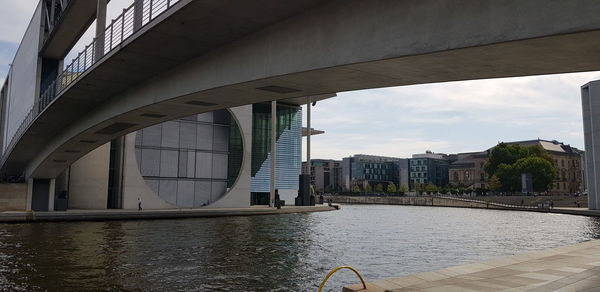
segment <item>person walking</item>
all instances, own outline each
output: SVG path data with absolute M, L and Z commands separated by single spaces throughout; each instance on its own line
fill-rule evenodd
M 138 196 L 138 210 L 141 211 L 142 209 L 142 204 L 140 199 Z

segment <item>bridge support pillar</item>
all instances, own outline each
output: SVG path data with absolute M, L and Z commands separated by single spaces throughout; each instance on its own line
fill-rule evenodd
M 585 154 L 585 167 L 584 178 L 588 193 L 588 203 L 589 209 L 594 210 L 600 209 L 600 120 L 600 80 L 589 83 L 581 87 L 582 103 L 582 111 L 584 130 Z
M 54 211 L 55 184 L 55 179 L 37 179 L 33 178 L 28 180 L 28 185 L 27 202 L 26 211 Z
M 97 60 L 104 56 L 105 39 L 106 39 L 105 33 L 106 25 L 106 20 L 107 0 L 97 0 L 96 26 L 95 39 L 96 40 L 95 45 L 95 56 L 96 60 Z
M 275 198 L 276 174 L 275 170 L 276 166 L 276 154 L 277 132 L 277 101 L 271 101 L 271 139 L 270 148 L 271 152 L 270 171 L 270 206 L 275 208 Z

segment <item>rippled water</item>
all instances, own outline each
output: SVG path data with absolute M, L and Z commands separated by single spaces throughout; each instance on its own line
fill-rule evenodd
M 368 281 L 484 260 L 499 256 L 572 244 L 600 237 L 600 219 L 566 215 L 472 209 L 371 205 L 343 205 L 340 211 L 319 213 L 264 216 L 167 220 L 24 224 L 0 224 L 0 290 L 55 291 L 109 290 L 148 291 L 314 291 L 330 268 L 340 265 L 350 265 L 358 269 Z M 341 270 L 327 285 L 328 291 L 341 291 L 342 286 L 358 282 L 351 272 Z

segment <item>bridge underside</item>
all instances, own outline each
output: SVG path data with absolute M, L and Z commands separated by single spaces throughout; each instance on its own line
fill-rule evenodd
M 269 20 L 262 18 L 277 8 L 276 1 L 264 1 L 264 11 L 231 8 L 207 9 L 203 1 L 182 1 L 180 6 L 166 13 L 154 24 L 139 31 L 138 36 L 124 43 L 121 49 L 112 52 L 55 100 L 29 129 L 3 167 L 3 171 L 19 173 L 26 169 L 28 177 L 52 178 L 86 153 L 118 136 L 164 121 L 197 113 L 258 102 L 360 89 L 475 79 L 600 70 L 600 18 L 600 4 L 596 1 L 464 1 L 457 5 L 455 1 L 330 1 L 320 4 L 315 1 L 298 1 L 294 11 L 288 10 Z

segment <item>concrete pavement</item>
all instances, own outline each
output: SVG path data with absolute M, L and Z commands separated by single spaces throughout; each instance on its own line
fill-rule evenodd
M 484 262 L 452 267 L 431 272 L 426 272 L 408 276 L 381 280 L 366 284 L 368 289 L 362 289 L 362 285 L 354 285 L 343 288 L 343 292 L 383 292 L 420 291 L 435 292 L 439 291 L 450 292 L 454 291 L 469 292 L 498 291 L 600 291 L 600 240 L 594 240 L 574 245 L 496 259 Z
M 285 206 L 280 209 L 276 209 L 265 206 L 261 206 L 246 208 L 212 208 L 182 209 L 136 210 L 110 209 L 111 210 L 76 210 L 47 212 L 23 211 L 12 211 L 0 212 L 0 223 L 37 222 L 60 221 L 91 221 L 114 220 L 156 219 L 190 218 L 201 217 L 245 216 L 258 215 L 269 215 L 295 213 L 320 212 L 336 210 L 336 208 L 325 205 L 318 205 L 316 206 Z

